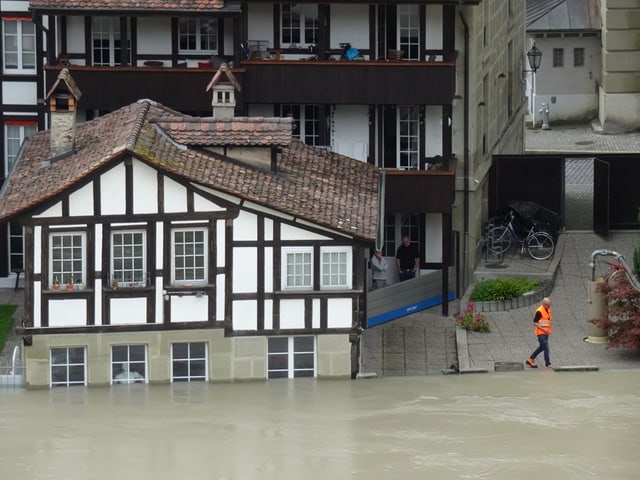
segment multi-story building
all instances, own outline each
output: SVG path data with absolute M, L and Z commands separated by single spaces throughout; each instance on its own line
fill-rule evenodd
M 241 86 L 236 114 L 252 116 L 294 116 L 294 134 L 306 142 L 374 164 L 385 172 L 384 218 L 377 240 L 391 261 L 404 231 L 420 246 L 423 270 L 442 270 L 444 286 L 449 283 L 448 267 L 456 263 L 459 291 L 470 282 L 481 226 L 487 215 L 489 188 L 487 179 L 493 153 L 519 154 L 523 151 L 524 2 L 495 0 L 422 0 L 414 2 L 343 0 L 325 2 L 217 1 L 207 2 L 113 1 L 103 5 L 91 1 L 33 0 L 28 3 L 32 21 L 25 19 L 27 2 L 2 2 L 3 16 L 22 9 L 20 24 L 35 34 L 35 63 L 32 86 L 15 85 L 24 90 L 19 101 L 42 129 L 46 124 L 42 100 L 64 66 L 69 69 L 84 93 L 79 108 L 80 120 L 93 118 L 142 98 L 152 98 L 178 111 L 194 115 L 208 115 L 205 86 L 215 66 L 227 61 Z M 0 272 L 4 277 L 12 272 L 8 260 L 0 259 Z M 12 111 L 4 94 L 3 116 L 5 125 Z M 19 235 L 11 251 L 19 258 Z M 7 16 L 5 34 L 14 26 Z M 391 269 L 390 281 L 395 281 L 395 269 Z

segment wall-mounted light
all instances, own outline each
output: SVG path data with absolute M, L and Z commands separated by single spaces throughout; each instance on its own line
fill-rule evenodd
M 525 76 L 529 73 L 533 73 L 535 74 L 540 67 L 541 63 L 542 53 L 537 47 L 534 42 L 532 47 L 526 54 L 528 62 L 530 69 L 528 70 L 523 70 L 523 76 Z

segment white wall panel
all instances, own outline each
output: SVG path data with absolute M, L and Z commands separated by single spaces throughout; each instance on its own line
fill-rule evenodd
M 222 207 L 197 194 L 194 194 L 194 210 L 198 212 L 204 211 L 207 212 L 214 212 L 223 211 L 226 209 Z
M 164 177 L 164 202 L 165 200 L 164 210 L 168 213 L 183 212 L 187 211 L 187 194 L 186 187 L 177 183 L 168 177 Z
M 149 166 L 138 160 L 132 161 L 134 182 L 133 201 L 134 214 L 153 213 L 157 213 L 158 209 L 158 190 L 157 171 Z
M 224 267 L 225 265 L 226 236 L 225 235 L 225 220 L 218 220 L 216 224 L 216 251 L 216 255 L 217 259 L 216 266 L 219 267 Z
M 42 266 L 41 262 L 42 254 L 41 256 L 42 248 L 42 226 L 35 226 L 33 235 L 35 236 L 33 240 L 34 244 L 34 249 L 33 256 L 34 274 L 40 274 L 42 271 Z M 24 252 L 28 255 L 30 252 Z
M 147 298 L 112 298 L 109 303 L 110 311 L 110 324 L 113 325 L 136 324 L 146 324 L 147 304 Z
M 329 240 L 330 238 L 322 235 L 286 224 L 281 224 L 281 240 Z
M 225 303 L 226 299 L 225 290 L 225 285 L 226 279 L 224 274 L 220 274 L 216 276 L 216 321 L 224 321 L 225 317 Z
M 257 291 L 257 247 L 234 247 L 233 252 L 233 286 L 232 288 L 234 293 L 252 293 Z
M 35 328 L 41 327 L 42 303 L 41 305 L 42 297 L 42 283 L 39 281 L 34 281 L 33 286 L 33 324 Z
M 443 49 L 442 11 L 442 5 L 426 5 L 426 49 L 435 50 L 439 50 Z
M 442 146 L 442 106 L 433 105 L 433 106 L 425 106 L 425 125 L 426 135 L 425 156 L 430 157 L 440 155 L 443 153 Z
M 94 228 L 94 239 L 93 243 L 94 247 L 94 262 L 93 266 L 89 266 L 88 270 L 94 269 L 97 271 L 102 271 L 102 264 L 103 226 L 102 224 L 96 224 Z
M 273 300 L 265 300 L 264 305 L 264 329 L 273 329 Z
M 184 296 L 182 297 L 174 295 L 170 296 L 171 308 L 171 322 L 208 321 L 208 294 L 201 297 L 191 296 Z
M 369 153 L 369 125 L 368 106 L 364 105 L 338 105 L 333 116 L 334 124 L 332 134 L 332 150 L 337 153 L 351 157 L 362 161 L 366 161 Z
M 240 211 L 239 215 L 234 221 L 234 240 L 247 241 L 253 241 L 257 240 L 257 223 L 258 219 L 256 215 L 245 211 Z
M 264 218 L 264 240 L 268 241 L 272 241 L 273 239 L 273 231 L 274 225 L 272 220 L 268 218 Z
M 84 299 L 70 299 L 48 300 L 49 317 L 48 322 L 50 327 L 77 326 L 86 326 L 87 322 L 87 301 Z
M 67 27 L 67 37 L 68 53 L 85 53 L 84 44 L 85 46 L 84 37 L 85 34 L 84 29 L 84 17 L 78 16 L 70 16 L 66 17 Z M 76 64 L 75 60 L 71 63 Z
M 303 299 L 293 299 L 289 300 L 280 300 L 280 329 L 300 329 L 304 328 L 304 313 L 305 308 Z
M 321 324 L 321 303 L 320 299 L 314 298 L 312 301 L 312 328 L 320 328 Z
M 2 85 L 3 92 L 2 93 L 3 104 L 6 105 L 37 105 L 37 86 L 35 82 L 3 82 Z
M 154 323 L 164 323 L 164 291 L 163 286 L 164 282 L 162 277 L 155 277 L 155 309 L 156 307 Z
M 125 177 L 125 167 L 123 163 L 120 163 L 102 175 L 100 179 L 101 185 L 100 189 L 101 201 L 101 214 L 105 215 L 124 214 L 126 210 Z
M 248 7 L 248 18 L 247 22 L 248 40 L 268 40 L 271 48 L 273 45 L 272 39 L 274 38 L 273 25 L 273 8 L 271 4 L 262 4 L 250 3 Z M 272 113 L 267 116 L 272 116 Z
M 257 301 L 253 300 L 242 300 L 240 301 L 233 301 L 232 316 L 233 314 L 233 330 L 257 330 Z
M 264 289 L 266 293 L 273 292 L 273 247 L 265 247 L 264 252 L 264 273 L 265 277 L 264 280 Z
M 339 43 L 349 42 L 351 46 L 362 50 L 370 48 L 369 43 L 369 5 L 351 5 L 333 4 L 331 7 L 331 20 L 330 18 L 331 31 L 330 35 L 331 41 L 331 48 L 339 48 Z
M 171 35 L 168 34 L 171 32 L 171 19 L 168 17 L 157 17 L 137 16 L 137 27 L 138 31 L 137 40 L 137 49 L 139 54 L 166 54 L 169 56 L 171 52 Z
M 352 318 L 353 314 L 352 301 L 350 298 L 330 298 L 327 302 L 327 312 L 328 316 L 327 323 L 328 328 L 351 328 L 352 324 Z
M 93 183 L 91 182 L 69 195 L 69 216 L 90 216 L 94 215 L 93 206 Z
M 40 214 L 36 215 L 34 215 L 34 218 L 42 218 L 61 217 L 62 215 L 62 203 L 58 202 Z
M 156 222 L 156 270 L 163 270 L 164 260 L 163 255 L 164 249 L 163 251 L 164 239 L 164 224 L 161 222 Z
M 29 2 L 22 0 L 24 1 L 7 1 L 3 0 L 0 4 L 3 12 L 23 12 L 27 13 L 29 6 Z
M 101 278 L 95 278 L 94 283 L 94 320 L 96 325 L 102 325 L 102 315 L 103 299 L 102 290 L 103 284 Z

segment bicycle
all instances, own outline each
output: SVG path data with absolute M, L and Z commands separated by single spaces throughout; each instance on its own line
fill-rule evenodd
M 501 255 L 510 249 L 513 240 L 520 242 L 521 254 L 528 253 L 533 259 L 540 260 L 545 260 L 549 258 L 553 255 L 555 248 L 555 243 L 553 237 L 547 232 L 540 230 L 536 230 L 536 224 L 534 221 L 524 237 L 519 236 L 514 224 L 514 213 L 510 212 L 508 221 L 505 225 L 501 225 L 490 228 L 485 235 L 485 243 L 488 250 L 491 254 Z

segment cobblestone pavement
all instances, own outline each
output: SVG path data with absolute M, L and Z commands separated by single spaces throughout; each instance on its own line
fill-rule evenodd
M 590 125 L 577 125 L 553 126 L 548 130 L 526 130 L 525 143 L 525 149 L 527 153 L 605 153 L 628 152 L 640 152 L 640 132 L 623 134 L 609 135 L 596 133 Z

